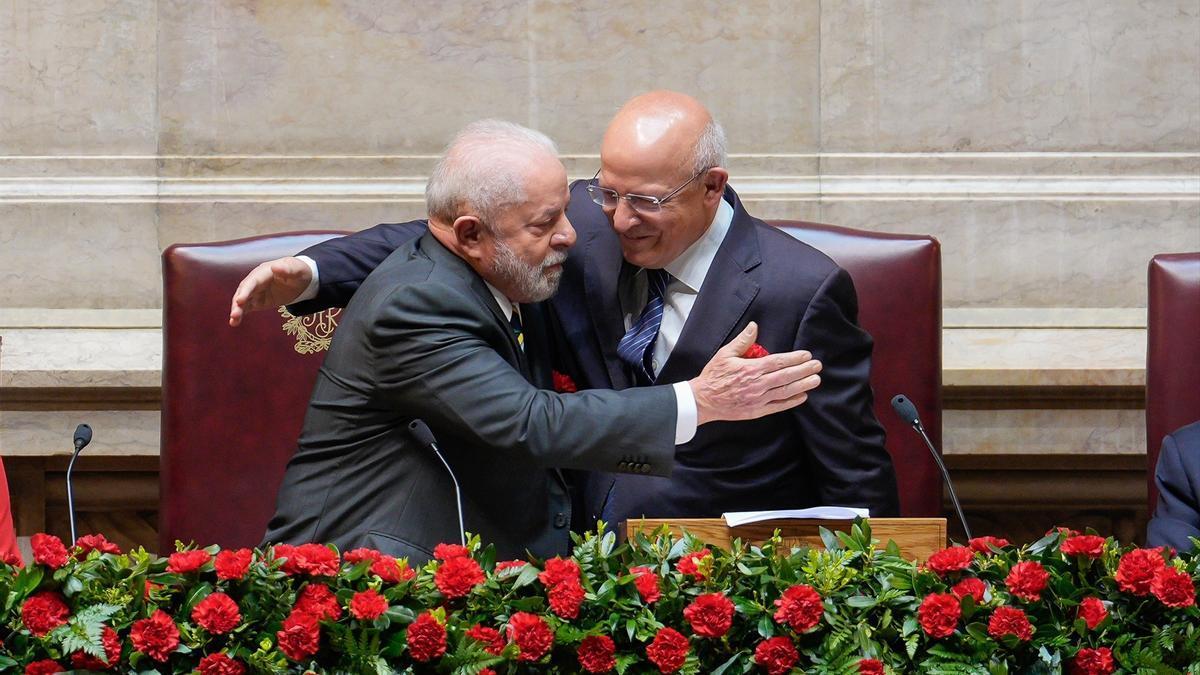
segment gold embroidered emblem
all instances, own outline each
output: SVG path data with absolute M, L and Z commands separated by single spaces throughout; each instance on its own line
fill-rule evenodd
M 284 332 L 289 335 L 295 336 L 296 340 L 294 348 L 297 353 L 304 355 L 328 350 L 331 344 L 332 335 L 337 326 L 337 317 L 342 312 L 341 308 L 325 310 L 317 313 L 299 317 L 293 315 L 283 306 L 279 306 L 278 311 L 285 320 L 282 327 Z

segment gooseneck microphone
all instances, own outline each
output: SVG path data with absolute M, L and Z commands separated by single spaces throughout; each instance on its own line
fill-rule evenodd
M 890 401 L 898 416 L 907 424 L 911 426 L 920 434 L 932 455 L 941 473 L 944 483 L 948 489 L 951 499 L 961 523 L 965 534 L 968 539 L 973 538 L 954 488 L 952 481 L 940 455 L 934 447 L 921 422 L 915 405 L 904 394 L 898 394 Z
M 413 419 L 408 425 L 409 431 L 418 443 L 431 449 L 443 464 L 454 485 L 459 526 L 460 542 L 465 548 L 466 545 L 463 504 L 459 484 L 453 471 L 439 449 L 435 437 L 425 422 L 419 419 Z
M 91 427 L 87 424 L 81 424 L 76 427 L 73 440 L 74 446 L 74 452 L 66 473 L 66 486 L 71 536 L 71 545 L 77 540 L 75 509 L 73 498 L 72 473 L 75 462 L 81 451 L 91 442 L 93 433 Z

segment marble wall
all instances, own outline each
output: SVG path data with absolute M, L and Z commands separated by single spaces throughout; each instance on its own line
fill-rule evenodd
M 733 184 L 759 216 L 809 219 L 869 229 L 932 233 L 943 242 L 947 307 L 1143 307 L 1146 260 L 1155 252 L 1200 249 L 1200 0 L 953 0 L 742 0 L 734 11 L 724 2 L 614 0 L 600 4 L 555 0 L 384 3 L 368 0 L 14 0 L 0 4 L 0 307 L 153 308 L 162 302 L 157 257 L 166 245 L 301 228 L 354 228 L 421 215 L 423 179 L 446 137 L 472 118 L 500 116 L 534 126 L 557 138 L 574 177 L 594 172 L 598 140 L 608 119 L 626 97 L 653 87 L 679 88 L 703 99 L 724 123 L 731 141 Z

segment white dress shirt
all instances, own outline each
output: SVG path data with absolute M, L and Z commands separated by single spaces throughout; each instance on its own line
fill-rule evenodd
M 687 382 L 672 384 L 676 396 L 677 408 L 677 420 L 675 436 L 675 443 L 679 445 L 689 442 L 695 436 L 698 426 L 698 412 L 693 392 Z M 307 256 L 297 256 L 308 265 L 312 273 L 312 280 L 304 292 L 292 302 L 298 302 L 315 298 L 319 287 L 319 274 L 316 262 Z M 511 321 L 514 305 L 505 295 L 485 280 L 485 284 L 493 296 L 507 321 Z M 711 259 L 711 255 L 705 265 L 705 272 Z M 732 208 L 729 215 L 732 217 Z

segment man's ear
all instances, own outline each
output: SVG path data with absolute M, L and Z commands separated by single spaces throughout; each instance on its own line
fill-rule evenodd
M 705 191 L 704 198 L 705 203 L 711 206 L 716 204 L 722 197 L 729 178 L 728 171 L 721 167 L 713 167 L 707 171 L 705 175 L 701 178 Z
M 456 241 L 460 250 L 466 257 L 478 260 L 483 257 L 483 248 L 487 233 L 486 227 L 478 217 L 473 215 L 463 215 L 455 219 L 451 226 Z

